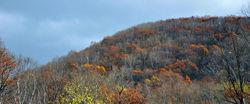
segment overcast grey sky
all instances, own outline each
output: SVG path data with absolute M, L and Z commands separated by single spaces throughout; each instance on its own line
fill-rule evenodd
M 242 6 L 247 4 L 248 0 L 0 0 L 0 38 L 4 41 L 7 48 L 16 54 L 21 54 L 35 59 L 41 64 L 45 63 L 55 57 L 65 55 L 71 50 L 80 50 L 90 45 L 90 41 L 98 41 L 107 35 L 111 35 L 121 30 L 140 23 L 156 21 L 171 18 L 209 15 L 214 16 L 240 15 L 240 10 Z

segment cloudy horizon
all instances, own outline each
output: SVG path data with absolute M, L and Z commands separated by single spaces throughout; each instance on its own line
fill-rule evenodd
M 30 57 L 39 62 L 39 64 L 43 64 L 58 56 L 66 55 L 71 50 L 81 50 L 89 46 L 92 41 L 99 41 L 104 37 L 108 35 L 112 35 L 119 31 L 141 23 L 150 22 L 172 18 L 199 16 L 217 16 L 240 15 L 241 8 L 247 4 L 250 0 L 240 0 L 236 2 L 233 0 L 162 0 L 95 0 L 2 0 L 0 3 L 0 38 L 4 41 L 6 48 L 15 53 Z

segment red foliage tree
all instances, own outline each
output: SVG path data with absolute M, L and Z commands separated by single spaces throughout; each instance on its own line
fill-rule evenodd
M 190 83 L 192 82 L 189 76 L 187 74 L 185 77 L 185 82 Z

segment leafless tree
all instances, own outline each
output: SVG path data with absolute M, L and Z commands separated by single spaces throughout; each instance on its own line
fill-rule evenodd
M 250 4 L 249 6 L 250 3 L 246 4 L 248 5 L 242 6 L 241 10 L 241 14 L 247 17 L 249 17 L 250 15 Z
M 229 26 L 227 23 L 223 24 L 224 28 L 223 35 L 227 36 L 227 38 L 224 43 L 224 47 L 221 51 L 221 53 L 218 58 L 221 62 L 220 64 L 221 68 L 225 72 L 223 77 L 224 83 L 224 90 L 225 100 L 231 103 L 236 104 L 246 104 L 246 99 L 248 95 L 244 88 L 245 87 L 249 84 L 249 79 L 247 79 L 247 73 L 249 72 L 248 67 L 249 69 L 249 60 L 250 56 L 249 54 L 250 50 L 249 41 L 248 41 L 250 37 L 248 32 L 246 32 L 242 29 L 240 21 L 240 17 L 239 19 L 238 17 L 237 22 L 234 26 Z M 222 44 L 219 45 L 223 46 Z

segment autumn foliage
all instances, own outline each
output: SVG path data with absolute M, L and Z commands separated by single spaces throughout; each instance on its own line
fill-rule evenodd
M 101 90 L 105 96 L 109 99 L 110 99 L 110 102 L 114 104 L 129 104 L 127 103 L 132 104 L 146 104 L 145 99 L 141 92 L 140 93 L 137 89 L 133 88 L 123 88 L 119 86 L 116 86 L 115 89 L 117 90 L 112 90 L 106 86 L 102 86 L 101 89 Z
M 229 16 L 230 17 L 196 17 L 173 19 L 164 20 L 153 23 L 145 23 L 119 32 L 112 36 L 108 36 L 99 42 L 94 42 L 87 48 L 78 52 L 72 51 L 66 56 L 57 58 L 48 64 L 32 68 L 28 71 L 21 71 L 17 73 L 12 73 L 16 66 L 16 61 L 4 48 L 0 48 L 0 92 L 12 85 L 11 89 L 13 92 L 8 94 L 8 99 L 14 99 L 11 104 L 13 104 L 17 102 L 21 104 L 31 103 L 68 104 L 162 104 L 228 104 L 223 98 L 227 98 L 233 101 L 238 97 L 244 98 L 246 101 L 250 99 L 249 94 L 249 52 L 249 44 L 244 44 L 244 47 L 239 47 L 239 50 L 234 49 L 230 46 L 235 42 L 242 44 L 242 39 L 249 39 L 250 25 L 249 18 Z M 244 84 L 238 84 L 236 80 L 224 81 L 227 77 L 232 78 L 233 76 L 226 75 L 231 72 L 224 70 L 227 68 L 231 70 L 244 69 L 248 70 L 241 75 L 248 75 L 244 79 Z M 231 56 L 235 53 L 245 52 L 246 55 Z M 14 81 L 17 74 L 19 79 Z M 19 69 L 27 69 L 24 66 Z M 240 56 L 239 60 L 234 60 Z M 236 76 L 241 74 L 235 73 Z M 234 63 L 241 63 L 237 65 Z
M 192 49 L 201 50 L 203 54 L 207 55 L 208 53 L 208 48 L 205 46 L 200 44 L 196 45 L 197 44 L 191 44 L 189 47 Z
M 123 59 L 128 57 L 128 54 L 120 52 L 122 51 L 122 49 L 114 45 L 110 46 L 107 50 L 107 55 L 108 55 L 115 59 Z
M 145 104 L 144 98 L 141 93 L 137 90 L 132 88 L 126 88 L 122 89 L 119 93 L 116 94 L 114 103 L 125 104 L 129 104 L 127 103 L 132 104 Z
M 83 68 L 88 70 L 94 72 L 101 74 L 106 74 L 107 72 L 107 70 L 104 66 L 100 65 L 84 64 L 83 67 Z
M 127 48 L 128 48 L 130 52 L 138 53 L 142 53 L 144 50 L 135 44 L 127 44 Z
M 4 48 L 0 48 L 0 92 L 2 93 L 5 89 L 6 87 L 12 83 L 13 83 L 13 79 L 10 74 L 11 74 L 11 73 L 15 67 L 16 66 L 15 61 L 7 52 Z
M 156 31 L 152 29 L 147 29 L 139 28 L 135 28 L 135 32 L 138 32 L 138 34 L 147 35 L 152 35 L 156 33 Z
M 199 69 L 198 68 L 196 64 L 191 62 L 187 60 L 177 60 L 176 62 L 167 66 L 167 68 L 171 69 L 175 70 L 173 69 L 178 69 L 185 70 L 187 68 L 193 70 Z
M 136 70 L 132 70 L 131 73 L 131 74 L 135 75 L 139 75 L 145 73 L 139 69 L 134 69 Z

